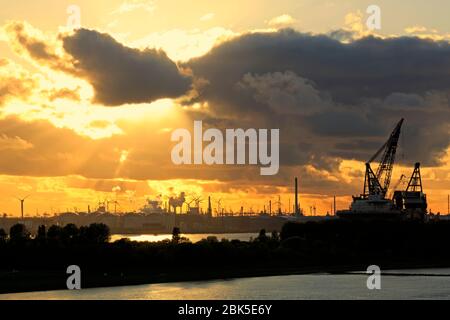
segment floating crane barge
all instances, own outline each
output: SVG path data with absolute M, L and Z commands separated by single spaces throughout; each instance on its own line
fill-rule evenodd
M 349 210 L 343 210 L 336 213 L 338 217 L 349 219 L 382 219 L 390 220 L 413 219 L 425 219 L 427 212 L 427 203 L 426 196 L 423 192 L 422 183 L 420 172 L 420 163 L 416 163 L 413 174 L 405 191 L 401 191 L 395 190 L 391 199 L 387 197 L 388 191 L 390 185 L 397 147 L 404 119 L 401 119 L 394 129 L 386 143 L 382 146 L 366 164 L 366 168 L 363 193 L 358 196 L 354 196 Z M 381 153 L 382 155 L 381 161 L 377 169 L 376 173 L 372 170 L 371 163 L 377 159 Z

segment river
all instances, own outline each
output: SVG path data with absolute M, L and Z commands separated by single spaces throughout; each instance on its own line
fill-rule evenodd
M 0 300 L 11 299 L 71 299 L 94 300 L 98 299 L 129 300 L 143 299 L 156 300 L 185 300 L 224 299 L 263 300 L 267 299 L 284 300 L 311 299 L 444 299 L 450 299 L 450 269 L 417 269 L 413 270 L 399 270 L 385 271 L 390 275 L 381 275 L 381 290 L 368 290 L 366 284 L 367 274 L 318 274 L 249 278 L 226 280 L 143 285 L 108 288 L 84 289 L 77 291 L 64 290 L 0 295 Z
M 226 234 L 181 234 L 180 237 L 185 237 L 189 239 L 194 243 L 206 238 L 210 236 L 215 236 L 219 241 L 222 239 L 234 240 L 234 239 L 242 241 L 248 241 L 252 238 L 255 238 L 259 235 L 255 233 L 228 233 Z M 158 235 L 148 234 L 132 235 L 118 234 L 114 234 L 110 237 L 112 242 L 118 240 L 122 238 L 128 238 L 133 241 L 138 241 L 142 242 L 144 241 L 155 242 L 173 238 L 172 237 L 172 234 L 160 234 Z

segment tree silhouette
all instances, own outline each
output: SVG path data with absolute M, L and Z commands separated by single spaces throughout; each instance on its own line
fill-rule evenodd
M 35 240 L 37 241 L 39 245 L 44 245 L 46 242 L 47 238 L 46 229 L 45 225 L 40 225 L 38 228 L 37 234 Z
M 10 242 L 14 244 L 22 244 L 29 240 L 30 240 L 31 235 L 24 224 L 14 224 L 10 229 Z
M 271 236 L 272 240 L 277 241 L 281 240 L 280 239 L 280 236 L 278 232 L 277 231 L 273 231 Z
M 53 226 L 50 226 L 47 232 L 47 237 L 49 240 L 50 241 L 54 243 L 56 242 L 60 242 L 62 235 L 62 229 L 61 227 L 56 225 L 51 225 Z
M 180 239 L 180 235 L 181 233 L 180 228 L 176 227 L 174 227 L 172 233 L 172 242 L 177 243 L 179 243 L 181 238 Z
M 38 227 L 38 229 L 36 239 L 45 239 L 46 237 L 46 229 L 45 225 L 42 225 Z
M 5 244 L 7 240 L 7 234 L 4 229 L 0 229 L 0 244 Z
M 101 244 L 109 242 L 110 236 L 110 231 L 108 226 L 102 223 L 95 223 L 85 227 L 80 227 L 79 232 L 79 237 L 78 235 L 79 240 L 83 243 L 92 244 Z
M 266 234 L 266 230 L 265 229 L 261 229 L 257 238 L 255 239 L 258 241 L 264 241 L 268 240 L 268 238 Z
M 74 224 L 67 224 L 66 226 L 62 228 L 61 233 L 62 239 L 64 243 L 68 244 L 78 240 L 79 235 L 79 231 L 78 227 Z

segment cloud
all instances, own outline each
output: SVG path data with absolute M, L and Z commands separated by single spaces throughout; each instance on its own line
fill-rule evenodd
M 407 142 L 402 145 L 410 161 L 421 161 L 429 165 L 437 165 L 449 144 L 449 43 L 406 37 L 381 39 L 370 37 L 342 42 L 330 36 L 305 34 L 290 30 L 242 35 L 218 44 L 204 55 L 178 66 L 161 51 L 127 48 L 106 34 L 83 29 L 62 37 L 62 51 L 43 38 L 24 32 L 18 32 L 28 40 L 15 42 L 34 60 L 57 69 L 62 65 L 66 72 L 86 79 L 94 87 L 96 101 L 106 105 L 146 102 L 165 97 L 180 97 L 191 88 L 191 82 L 202 84 L 195 88 L 199 94 L 190 102 L 201 104 L 201 109 L 188 108 L 182 111 L 184 120 L 204 120 L 205 125 L 220 128 L 281 128 L 280 157 L 282 167 L 279 175 L 270 181 L 259 177 L 253 167 L 228 167 L 174 168 L 170 160 L 169 132 L 160 130 L 157 122 L 150 126 L 147 119 L 140 125 L 119 123 L 121 135 L 94 140 L 78 135 L 70 130 L 55 127 L 43 121 L 25 122 L 12 117 L 0 122 L 0 133 L 6 145 L 33 146 L 25 148 L 9 148 L 5 159 L 0 159 L 0 172 L 10 174 L 43 175 L 79 175 L 94 179 L 113 179 L 119 177 L 126 179 L 218 179 L 227 183 L 231 189 L 238 184 L 249 190 L 254 182 L 273 186 L 285 184 L 294 175 L 301 173 L 304 186 L 312 192 L 348 192 L 354 180 L 342 186 L 341 165 L 344 159 L 367 160 L 384 141 L 400 117 L 406 117 L 404 136 Z M 76 99 L 76 89 L 47 91 L 46 97 Z M 91 128 L 104 128 L 111 125 L 110 121 L 99 121 L 95 118 L 85 122 Z M 5 88 L 2 92 L 5 100 L 18 95 L 20 91 Z M 169 117 L 162 127 L 177 127 Z M 159 135 L 153 139 L 141 139 L 146 136 L 154 136 L 155 132 Z M 190 69 L 191 78 L 181 70 Z M 21 144 L 15 137 L 27 142 Z
M 446 42 L 436 42 L 413 38 L 383 39 L 368 37 L 346 44 L 322 35 L 317 36 L 300 33 L 287 29 L 274 33 L 262 33 L 248 34 L 217 46 L 204 56 L 193 60 L 188 64 L 194 71 L 196 76 L 207 79 L 211 84 L 205 95 L 217 95 L 223 93 L 226 97 L 230 94 L 229 90 L 248 73 L 263 74 L 267 73 L 291 71 L 301 77 L 314 82 L 320 90 L 329 93 L 337 102 L 356 103 L 363 98 L 383 98 L 393 92 L 415 93 L 422 94 L 430 90 L 445 90 L 449 88 L 450 77 L 447 71 L 450 67 L 450 44 Z M 397 57 L 402 54 L 402 60 Z
M 371 36 L 374 36 L 378 38 L 385 38 L 383 35 L 377 34 L 375 30 L 372 30 L 367 27 L 364 14 L 360 10 L 356 10 L 358 11 L 346 13 L 344 20 L 344 26 L 341 28 L 335 30 L 331 30 L 328 34 L 331 38 L 339 41 L 345 43 L 349 43 L 356 40 Z
M 32 77 L 29 73 L 18 65 L 9 60 L 0 58 L 0 106 L 4 105 L 7 101 L 14 98 L 19 99 L 26 100 L 33 92 L 37 88 L 38 84 L 36 79 Z
M 24 150 L 29 149 L 33 147 L 33 145 L 27 141 L 17 136 L 11 137 L 8 136 L 4 134 L 0 134 L 0 151 L 20 150 Z
M 183 95 L 191 89 L 192 78 L 182 71 L 178 67 L 162 50 L 148 49 L 137 49 L 126 47 L 107 34 L 85 29 L 79 29 L 72 33 L 60 35 L 57 40 L 46 37 L 38 30 L 26 23 L 20 22 L 10 22 L 5 28 L 10 44 L 17 53 L 27 58 L 39 68 L 44 66 L 56 71 L 60 71 L 70 76 L 87 80 L 92 86 L 95 92 L 93 102 L 109 106 L 138 103 L 149 103 L 159 99 L 168 98 L 177 98 Z M 64 98 L 79 100 L 75 91 L 71 90 L 64 90 L 56 93 L 51 99 Z
M 214 13 L 208 13 L 204 15 L 200 18 L 200 21 L 210 21 L 214 19 L 215 15 Z
M 312 164 L 319 169 L 331 163 L 335 170 L 339 164 L 327 161 L 332 158 L 366 160 L 377 150 L 344 150 L 338 147 L 354 138 L 370 145 L 381 146 L 396 123 L 402 117 L 406 118 L 404 137 L 418 141 L 403 146 L 411 161 L 421 161 L 426 165 L 436 165 L 440 163 L 443 154 L 450 144 L 449 124 L 450 64 L 450 46 L 449 42 L 407 37 L 387 38 L 383 39 L 370 36 L 344 43 L 325 35 L 310 35 L 287 29 L 272 33 L 253 33 L 234 38 L 215 47 L 206 55 L 191 60 L 186 65 L 192 69 L 195 76 L 208 85 L 198 90 L 199 96 L 191 102 L 208 102 L 210 115 L 204 117 L 204 122 L 216 126 L 243 127 L 282 128 L 281 163 L 287 165 Z M 193 113 L 192 118 L 202 117 L 201 113 Z
M 236 35 L 233 31 L 220 27 L 214 27 L 203 31 L 196 29 L 189 30 L 175 29 L 162 32 L 155 32 L 148 35 L 131 43 L 132 47 L 143 48 L 149 47 L 156 48 L 160 48 L 165 51 L 170 58 L 175 61 L 187 61 L 195 57 L 201 56 L 207 53 L 212 49 L 214 45 L 231 38 Z
M 63 46 L 66 52 L 72 56 L 75 61 L 74 67 L 80 75 L 90 82 L 95 90 L 95 101 L 105 105 L 114 106 L 130 103 L 147 103 L 164 98 L 176 98 L 182 96 L 190 89 L 191 81 L 190 77 L 181 73 L 176 64 L 168 58 L 164 51 L 151 49 L 141 50 L 125 47 L 110 36 L 93 30 L 79 29 L 72 35 L 63 38 Z
M 144 0 L 128 0 L 124 2 L 116 9 L 111 13 L 115 14 L 119 14 L 128 13 L 137 10 L 141 10 L 145 11 L 149 13 L 153 13 L 156 9 L 156 5 L 155 5 L 154 1 Z
M 298 21 L 291 16 L 287 14 L 284 14 L 273 18 L 266 23 L 271 27 L 276 27 L 278 28 L 282 27 L 286 27 L 291 26 L 297 22 Z
M 353 33 L 355 38 L 359 38 L 367 36 L 373 33 L 368 29 L 365 24 L 363 20 L 364 20 L 364 16 L 362 12 L 358 10 L 358 11 L 349 13 L 345 16 L 344 23 L 345 24 L 344 29 Z
M 57 128 L 46 121 L 25 121 L 15 117 L 7 117 L 0 120 L 0 147 L 6 150 L 0 159 L 0 174 L 36 176 L 60 176 L 70 174 L 89 174 L 91 163 L 98 165 L 98 174 L 101 176 L 113 171 L 115 156 L 108 160 L 102 157 L 107 154 L 111 156 L 113 152 L 109 150 L 104 150 L 100 152 L 94 152 L 100 147 L 100 142 L 79 136 L 69 129 Z
M 28 58 L 31 62 L 35 62 L 40 66 L 46 66 L 69 73 L 76 73 L 70 66 L 69 62 L 62 52 L 58 52 L 58 48 L 57 41 L 47 37 L 37 29 L 25 22 L 13 21 L 5 25 L 3 29 L 8 39 L 8 43 L 16 53 L 25 58 Z
M 38 30 L 32 28 L 29 24 L 21 22 L 13 22 L 6 25 L 5 29 L 8 36 L 10 36 L 10 40 L 15 44 L 17 49 L 25 49 L 29 54 L 33 58 L 37 60 L 45 60 L 58 59 L 58 57 L 52 52 L 52 48 L 50 46 L 46 45 L 45 40 Z
M 429 29 L 423 26 L 417 25 L 409 27 L 406 27 L 404 31 L 409 35 L 424 39 L 430 39 L 436 41 L 450 40 L 450 33 L 448 34 L 444 34 L 435 29 Z
M 257 102 L 268 105 L 273 111 L 282 114 L 308 114 L 322 111 L 331 104 L 328 97 L 322 94 L 315 88 L 315 84 L 307 79 L 301 77 L 290 71 L 282 73 L 278 72 L 261 75 L 246 74 L 237 85 L 244 90 L 252 90 L 254 98 Z
M 53 102 L 54 101 L 60 99 L 64 99 L 76 101 L 80 101 L 80 99 L 79 88 L 75 90 L 72 90 L 67 88 L 64 88 L 60 89 L 55 89 L 47 93 L 48 95 L 49 100 Z
M 413 26 L 405 28 L 405 32 L 409 34 L 413 34 L 427 32 L 428 29 L 426 27 L 422 26 Z M 435 33 L 437 32 L 432 32 Z

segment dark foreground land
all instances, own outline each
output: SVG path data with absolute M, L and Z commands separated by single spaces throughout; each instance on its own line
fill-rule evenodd
M 82 288 L 182 281 L 203 280 L 319 272 L 342 272 L 364 270 L 370 265 L 378 265 L 382 269 L 428 267 L 450 267 L 450 223 L 446 221 L 424 222 L 361 222 L 336 220 L 323 222 L 287 223 L 280 234 L 276 233 L 269 235 L 262 231 L 259 237 L 250 242 L 221 240 L 211 237 L 194 244 L 181 237 L 175 228 L 172 240 L 153 243 L 134 242 L 124 239 L 112 243 L 108 243 L 109 231 L 107 226 L 99 224 L 79 228 L 75 226 L 40 228 L 37 235 L 32 238 L 22 225 L 13 226 L 8 235 L 0 229 L 0 293 L 65 289 L 67 277 L 66 270 L 69 265 L 77 265 L 81 267 Z

